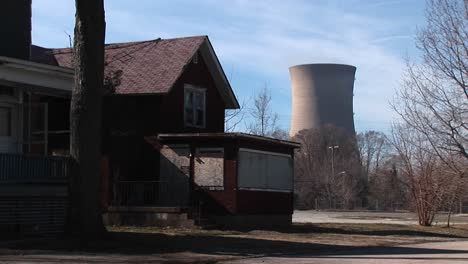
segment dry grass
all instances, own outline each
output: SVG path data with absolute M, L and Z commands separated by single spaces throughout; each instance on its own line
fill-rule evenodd
M 289 228 L 276 230 L 208 230 L 198 229 L 126 227 L 108 227 L 108 239 L 96 243 L 83 245 L 79 241 L 71 239 L 64 239 L 45 243 L 41 241 L 20 243 L 11 246 L 0 248 L 0 261 L 40 263 L 69 263 L 79 259 L 78 263 L 88 262 L 99 263 L 136 263 L 147 262 L 170 263 L 215 263 L 219 261 L 270 256 L 310 256 L 334 253 L 357 249 L 367 249 L 371 248 L 384 250 L 396 245 L 438 241 L 450 241 L 468 238 L 468 225 L 459 225 L 454 228 L 430 227 L 378 224 L 296 224 Z
M 201 229 L 160 228 L 130 227 L 109 227 L 108 231 L 118 233 L 122 232 L 156 234 L 174 237 L 181 237 L 192 238 L 199 237 L 251 239 L 258 240 L 276 241 L 313 244 L 347 246 L 385 246 L 440 241 L 445 241 L 457 239 L 464 239 L 468 238 L 468 224 L 461 225 L 457 225 L 451 228 L 439 226 L 425 227 L 414 225 L 367 224 L 294 224 L 291 228 L 275 230 L 223 230 L 211 229 L 207 230 Z

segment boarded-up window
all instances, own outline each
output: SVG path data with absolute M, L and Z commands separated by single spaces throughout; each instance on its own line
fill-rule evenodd
M 256 189 L 286 191 L 292 191 L 293 183 L 293 170 L 292 159 L 290 155 L 270 152 L 266 152 L 247 149 L 239 149 L 238 184 L 239 188 L 244 189 Z
M 195 159 L 195 184 L 200 187 L 211 189 L 223 189 L 224 183 L 224 153 L 223 148 L 198 148 L 196 152 Z

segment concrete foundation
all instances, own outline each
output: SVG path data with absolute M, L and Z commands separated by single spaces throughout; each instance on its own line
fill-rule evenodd
M 103 220 L 106 225 L 113 225 L 138 226 L 179 227 L 194 227 L 194 221 L 188 218 L 187 210 L 185 208 L 169 207 L 137 207 L 133 206 L 131 207 L 109 207 L 107 212 L 103 216 Z
M 254 214 L 256 215 L 234 215 L 214 216 L 213 218 L 218 226 L 226 228 L 259 228 L 263 229 L 274 228 L 289 227 L 292 223 L 292 215 L 276 215 L 264 214 L 260 215 Z

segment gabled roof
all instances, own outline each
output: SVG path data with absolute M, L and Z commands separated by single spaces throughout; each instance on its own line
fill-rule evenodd
M 189 37 L 169 39 L 159 39 L 147 41 L 122 43 L 107 44 L 105 48 L 105 56 L 106 72 L 121 72 L 119 83 L 115 88 L 115 94 L 131 95 L 154 94 L 166 94 L 170 91 L 184 71 L 185 67 L 189 64 L 197 53 L 203 57 L 214 80 L 217 88 L 225 102 L 226 108 L 239 108 L 239 104 L 225 75 L 207 36 L 196 36 L 194 37 Z M 31 52 L 31 60 L 42 63 L 50 64 L 65 67 L 72 68 L 72 49 L 68 48 L 58 49 L 48 49 L 36 46 L 33 46 Z

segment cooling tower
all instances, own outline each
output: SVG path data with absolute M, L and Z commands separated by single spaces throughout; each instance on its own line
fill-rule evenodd
M 342 128 L 351 135 L 355 134 L 353 114 L 353 88 L 354 84 L 356 67 L 348 65 L 334 64 L 306 64 L 302 65 L 293 66 L 289 68 L 292 84 L 292 114 L 290 134 L 291 137 L 301 130 L 315 128 L 329 124 Z

